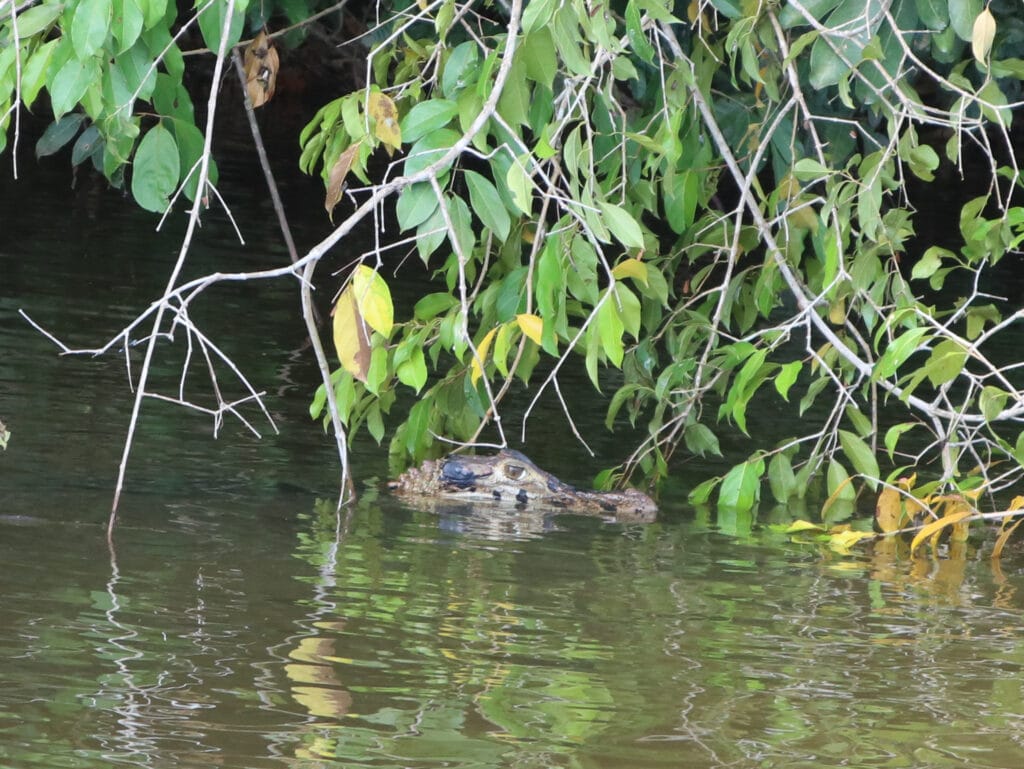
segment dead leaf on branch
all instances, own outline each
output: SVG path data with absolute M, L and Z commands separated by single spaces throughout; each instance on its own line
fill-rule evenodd
M 344 369 L 357 379 L 365 383 L 371 360 L 370 330 L 358 309 L 354 289 L 351 282 L 340 295 L 333 310 L 333 339 L 339 360 Z
M 358 265 L 353 274 L 352 279 L 339 296 L 333 311 L 333 337 L 335 348 L 342 366 L 357 379 L 366 383 L 371 361 L 371 332 L 375 331 L 385 338 L 390 336 L 394 322 L 394 310 L 389 288 L 386 282 L 376 271 L 365 265 Z
M 277 74 L 279 69 L 279 56 L 265 30 L 260 32 L 246 49 L 244 56 L 244 67 L 247 92 L 253 108 L 258 108 L 270 101 L 274 94 Z
M 378 91 L 374 91 L 369 94 L 367 105 L 367 111 L 374 121 L 374 136 L 386 145 L 389 156 L 401 148 L 401 133 L 396 105 L 390 97 Z
M 332 168 L 329 177 L 325 199 L 325 208 L 333 224 L 333 210 L 341 199 L 345 186 L 345 181 L 361 142 L 356 142 L 339 155 Z

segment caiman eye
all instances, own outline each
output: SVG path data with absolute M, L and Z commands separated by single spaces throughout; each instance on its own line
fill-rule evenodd
M 520 479 L 525 473 L 525 469 L 523 466 L 514 464 L 506 464 L 505 470 L 508 477 L 514 480 Z

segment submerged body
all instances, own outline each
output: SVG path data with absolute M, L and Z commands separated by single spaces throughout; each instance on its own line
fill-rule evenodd
M 507 503 L 519 509 L 540 512 L 569 512 L 579 514 L 609 516 L 622 521 L 654 521 L 658 506 L 645 493 L 632 489 L 605 492 L 577 489 L 538 467 L 524 455 L 514 450 L 503 450 L 492 456 L 451 455 L 439 460 L 428 460 L 419 467 L 409 469 L 388 487 L 400 495 L 452 500 Z

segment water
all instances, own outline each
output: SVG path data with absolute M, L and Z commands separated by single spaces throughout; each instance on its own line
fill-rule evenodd
M 404 506 L 376 489 L 387 465 L 383 450 L 358 441 L 354 458 L 364 497 L 346 518 L 335 517 L 336 456 L 306 410 L 317 376 L 305 354 L 292 284 L 227 287 L 196 310 L 267 395 L 279 435 L 250 413 L 261 439 L 230 422 L 214 441 L 209 418 L 147 402 L 114 545 L 108 549 L 104 529 L 130 406 L 123 357 L 64 358 L 15 314 L 19 307 L 72 343 L 90 347 L 112 335 L 162 288 L 181 226 L 154 235 L 152 220 L 103 190 L 67 191 L 63 166 L 56 162 L 30 172 L 39 183 L 0 181 L 6 211 L 0 236 L 0 416 L 13 432 L 10 447 L 0 455 L 0 766 L 5 767 L 611 767 L 1014 767 L 1024 765 L 1024 642 L 1021 637 L 1024 573 L 1021 545 L 1011 545 L 1000 564 L 989 561 L 989 541 L 911 561 L 903 546 L 882 545 L 846 558 L 797 545 L 759 525 L 793 512 L 762 509 L 760 523 L 688 509 L 680 499 L 695 465 L 683 464 L 658 524 L 617 526 L 590 519 L 440 515 Z M 236 211 L 253 246 L 241 252 L 231 245 L 227 225 L 213 214 L 202 232 L 195 271 L 224 259 L 257 267 L 279 260 L 265 201 L 254 195 Z M 555 419 L 534 421 L 526 449 L 555 473 L 579 482 L 601 466 L 576 449 L 557 450 L 564 431 Z M 600 410 L 579 405 L 580 427 L 599 449 L 616 446 L 602 434 Z M 312 205 L 309 219 L 297 221 L 301 242 L 327 229 Z M 290 201 L 316 195 L 300 179 L 285 194 Z M 176 382 L 173 361 L 157 370 L 156 383 Z

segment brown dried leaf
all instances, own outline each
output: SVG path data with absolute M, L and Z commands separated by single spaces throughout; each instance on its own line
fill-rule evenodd
M 333 223 L 333 210 L 341 199 L 345 186 L 345 181 L 361 142 L 356 142 L 343 151 L 339 156 L 331 170 L 328 181 L 325 199 L 325 209 Z
M 333 311 L 333 338 L 337 355 L 342 366 L 357 379 L 365 383 L 371 360 L 370 337 L 370 330 L 359 312 L 352 284 L 348 285 L 338 298 Z
M 368 112 L 375 122 L 374 129 L 374 134 L 386 147 L 390 156 L 394 151 L 401 148 L 401 133 L 398 116 L 397 109 L 392 99 L 379 91 L 370 92 L 367 105 Z
M 279 68 L 279 57 L 277 52 L 265 31 L 261 31 L 246 49 L 244 57 L 244 68 L 246 80 L 246 89 L 253 108 L 257 108 L 265 104 L 273 97 L 276 85 L 276 79 Z

